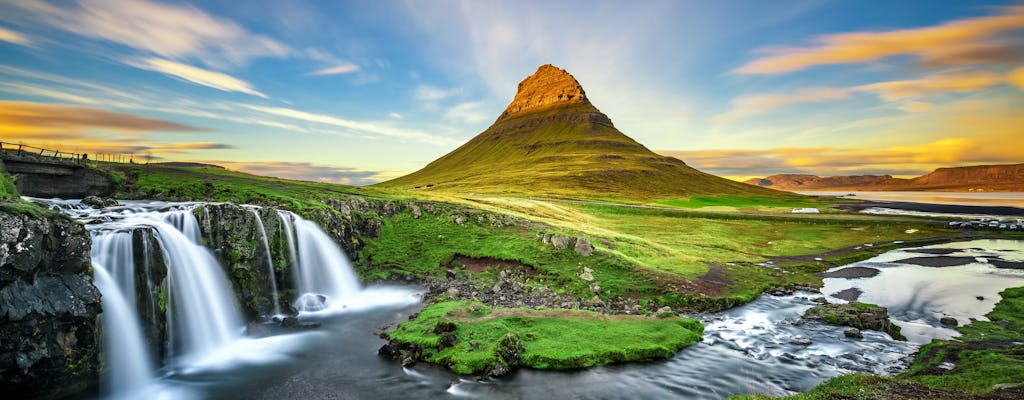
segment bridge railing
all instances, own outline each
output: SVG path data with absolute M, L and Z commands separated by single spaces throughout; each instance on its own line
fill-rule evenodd
M 134 163 L 133 155 L 124 154 L 102 153 L 95 153 L 90 156 L 86 153 L 63 152 L 58 150 L 48 149 L 18 143 L 0 142 L 0 152 L 9 157 L 39 161 L 73 164 L 79 165 L 84 164 L 89 161 L 99 162 L 120 163 Z
M 67 163 L 81 164 L 85 161 L 82 156 L 82 153 L 76 153 L 64 152 L 57 150 L 48 149 L 22 144 L 0 142 L 0 151 L 10 156 L 14 156 L 18 158 L 37 159 Z

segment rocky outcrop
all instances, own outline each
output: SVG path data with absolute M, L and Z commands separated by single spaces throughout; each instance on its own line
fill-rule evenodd
M 101 208 L 117 206 L 120 204 L 117 200 L 111 198 L 107 198 L 91 195 L 82 199 L 81 203 L 90 206 L 94 208 Z
M 520 82 L 515 97 L 498 119 L 499 120 L 548 108 L 558 105 L 579 104 L 590 104 L 580 83 L 570 74 L 564 70 L 547 64 L 539 67 L 536 72 Z
M 90 238 L 83 226 L 61 216 L 37 217 L 0 212 L 0 323 L 0 377 L 6 398 L 58 398 L 82 391 L 96 384 L 100 368 L 98 324 L 101 296 L 92 282 L 89 254 Z
M 843 176 L 832 176 L 822 177 L 814 175 L 798 174 L 780 174 L 766 177 L 749 179 L 744 183 L 781 190 L 792 190 L 853 189 L 862 187 L 891 185 L 901 183 L 902 179 L 894 178 L 890 175 L 865 175 Z
M 291 270 L 291 262 L 288 247 L 287 235 L 277 209 L 266 207 L 249 207 L 228 203 L 215 203 L 197 207 L 193 212 L 200 226 L 201 235 L 204 245 L 211 248 L 225 270 L 245 315 L 249 319 L 274 314 L 274 285 L 278 288 L 279 309 L 286 311 L 290 309 L 290 301 L 297 296 Z M 269 253 L 263 244 L 265 232 Z M 268 262 L 272 263 L 273 277 L 269 272 Z
M 817 320 L 833 325 L 846 326 L 861 330 L 865 329 L 874 330 L 887 333 L 895 339 L 900 340 L 907 340 L 901 333 L 900 327 L 890 321 L 886 308 L 871 304 L 854 302 L 846 304 L 824 304 L 813 307 L 806 311 L 802 318 Z M 852 331 L 847 337 L 855 337 L 860 334 L 859 330 L 854 335 Z

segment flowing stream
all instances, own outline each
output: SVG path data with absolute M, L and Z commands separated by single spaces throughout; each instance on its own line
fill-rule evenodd
M 577 371 L 552 372 L 521 369 L 501 379 L 479 379 L 455 375 L 439 367 L 419 364 L 406 368 L 375 353 L 385 341 L 373 334 L 384 326 L 399 324 L 422 307 L 416 287 L 361 286 L 342 251 L 314 224 L 286 211 L 278 212 L 288 241 L 288 256 L 299 294 L 294 300 L 302 321 L 322 323 L 321 328 L 258 338 L 247 336 L 228 282 L 210 251 L 199 244 L 200 230 L 192 213 L 196 203 L 129 202 L 124 206 L 92 211 L 73 201 L 52 200 L 47 203 L 87 223 L 92 234 L 95 281 L 104 296 L 105 355 L 108 365 L 102 393 L 117 398 L 435 398 L 694 398 L 719 399 L 734 394 L 761 393 L 781 395 L 809 389 L 831 377 L 852 372 L 887 374 L 901 371 L 920 344 L 935 338 L 951 338 L 957 332 L 939 323 L 940 317 L 954 317 L 961 323 L 983 318 L 999 300 L 998 291 L 1024 284 L 1024 241 L 980 240 L 896 250 L 862 262 L 836 268 L 836 274 L 855 267 L 873 272 L 852 278 L 827 278 L 821 294 L 800 292 L 789 296 L 762 296 L 749 304 L 719 313 L 696 316 L 706 325 L 704 340 L 661 362 L 610 365 Z M 841 327 L 799 319 L 816 297 L 856 291 L 860 300 L 885 306 L 910 341 L 896 341 L 882 332 L 864 331 L 864 339 L 846 338 Z M 167 302 L 168 339 L 154 348 L 152 333 L 144 329 L 156 302 Z M 159 292 L 160 282 L 153 282 L 150 270 L 159 261 L 167 268 L 166 299 L 138 294 Z M 157 357 L 163 344 L 166 357 Z

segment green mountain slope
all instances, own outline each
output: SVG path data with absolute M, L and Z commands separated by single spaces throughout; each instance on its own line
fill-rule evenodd
M 658 155 L 617 130 L 609 118 L 590 103 L 578 82 L 563 70 L 545 64 L 521 83 L 515 99 L 492 126 L 465 144 L 413 173 L 378 185 L 389 188 L 477 195 L 496 195 L 628 200 L 651 200 L 681 198 L 696 195 L 740 195 L 777 197 L 784 194 L 703 173 L 674 158 Z

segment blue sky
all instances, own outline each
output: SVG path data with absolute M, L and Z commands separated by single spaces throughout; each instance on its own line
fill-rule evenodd
M 591 101 L 611 118 L 620 130 L 652 149 L 713 173 L 738 178 L 788 172 L 827 174 L 882 173 L 914 176 L 939 166 L 1024 162 L 1024 146 L 1005 146 L 1024 137 L 1024 63 L 1024 5 L 1019 2 L 939 1 L 639 1 L 385 1 L 363 2 L 306 1 L 184 2 L 132 1 L 7 1 L 0 5 L 0 139 L 74 151 L 131 153 L 159 160 L 205 161 L 260 174 L 363 185 L 414 171 L 485 129 L 511 100 L 518 82 L 546 62 L 566 69 L 582 83 Z

